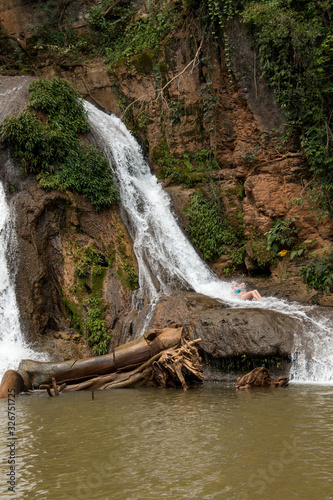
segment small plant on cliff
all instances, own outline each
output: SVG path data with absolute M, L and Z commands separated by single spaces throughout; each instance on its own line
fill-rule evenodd
M 201 190 L 196 190 L 191 199 L 191 205 L 186 210 L 186 214 L 189 219 L 189 226 L 187 230 L 191 240 L 201 251 L 205 259 L 209 260 L 217 257 L 226 252 L 222 245 L 232 245 L 236 243 L 237 238 L 235 234 L 223 213 L 222 201 L 215 189 L 212 189 L 210 195 L 205 196 Z
M 84 331 L 87 340 L 87 344 L 92 347 L 96 355 L 107 354 L 107 349 L 111 336 L 107 331 L 105 321 L 105 302 L 97 295 L 92 295 L 87 301 L 87 317 L 84 323 Z
M 124 18 L 124 16 L 120 16 L 117 20 L 112 23 L 109 21 L 103 22 L 103 32 L 106 33 L 105 50 L 107 62 L 112 64 L 123 57 L 128 58 L 149 49 L 158 49 L 162 40 L 173 30 L 177 22 L 177 11 L 174 2 L 149 2 L 147 5 L 147 11 L 145 16 L 139 16 L 135 17 L 132 15 L 129 19 L 127 12 L 126 24 L 121 24 L 122 30 L 117 28 Z M 113 33 L 113 40 L 110 36 L 107 40 L 107 33 Z M 95 17 L 97 17 L 97 8 L 95 8 Z M 94 28 L 96 31 L 96 23 Z
M 104 268 L 108 267 L 108 262 L 104 255 L 99 252 L 91 246 L 85 247 L 80 247 L 79 245 L 75 245 L 72 252 L 74 261 L 76 265 L 75 272 L 75 276 L 84 279 L 90 277 L 90 275 L 100 275 L 104 266 Z
M 125 286 L 131 290 L 134 290 L 138 288 L 139 284 L 137 275 L 132 262 L 131 263 L 131 258 L 126 255 L 125 254 L 123 262 L 123 266 L 118 268 L 117 272 L 117 276 L 119 280 L 123 282 L 124 286 Z
M 14 157 L 19 161 L 26 174 L 31 173 L 38 174 L 37 178 L 42 188 L 77 191 L 87 197 L 97 209 L 117 202 L 119 198 L 118 192 L 114 184 L 111 170 L 107 161 L 96 148 L 82 141 L 79 136 L 90 130 L 85 109 L 79 95 L 67 81 L 59 78 L 51 80 L 39 79 L 32 82 L 28 88 L 30 95 L 30 102 L 26 109 L 19 115 L 5 118 L 1 130 L 1 139 L 11 145 Z
M 289 219 L 279 219 L 274 222 L 272 228 L 266 233 L 267 237 L 267 247 L 269 251 L 276 255 L 279 251 L 286 248 L 288 249 L 292 248 L 296 240 L 298 229 L 294 224 L 298 217 L 293 217 Z
M 330 254 L 318 259 L 312 261 L 304 267 L 302 268 L 301 272 L 302 280 L 310 286 L 316 290 L 321 290 L 327 293 L 333 293 L 333 253 Z

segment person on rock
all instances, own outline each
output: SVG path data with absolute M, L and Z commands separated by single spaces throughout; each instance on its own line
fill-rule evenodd
M 238 284 L 237 282 L 233 281 L 231 284 L 231 288 L 234 294 L 238 296 L 243 300 L 250 300 L 254 299 L 259 301 L 263 301 L 263 300 L 259 292 L 255 289 L 247 292 L 245 287 L 245 283 L 242 283 Z

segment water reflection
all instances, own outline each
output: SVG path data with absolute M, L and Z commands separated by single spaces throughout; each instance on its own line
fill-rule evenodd
M 232 388 L 214 385 L 187 391 L 155 389 L 105 391 L 95 393 L 95 399 L 91 400 L 91 393 L 64 394 L 57 398 L 23 396 L 17 399 L 18 461 L 17 496 L 5 494 L 2 498 L 62 500 L 78 499 L 101 500 L 215 499 L 222 500 L 283 499 L 322 500 L 331 498 L 333 459 L 331 455 L 333 424 L 331 414 L 333 389 L 326 387 L 295 386 L 275 390 L 267 389 L 250 392 L 237 392 Z M 8 467 L 6 463 L 6 432 L 1 432 L 1 477 L 5 476 Z M 2 401 L 0 407 L 1 427 L 6 430 L 7 405 Z M 2 491 L 6 491 L 2 480 Z

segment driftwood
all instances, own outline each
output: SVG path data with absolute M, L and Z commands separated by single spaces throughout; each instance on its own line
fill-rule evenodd
M 49 396 L 57 395 L 61 392 L 130 387 L 137 387 L 145 385 L 170 387 L 181 386 L 185 391 L 191 384 L 203 381 L 201 362 L 196 345 L 200 340 L 189 341 L 184 338 L 182 328 L 167 328 L 147 331 L 141 338 L 118 347 L 112 353 L 102 356 L 79 360 L 74 360 L 58 363 L 39 362 L 28 360 L 22 361 L 17 372 L 12 370 L 10 380 L 17 379 L 18 387 L 26 391 L 46 390 Z M 0 393 L 7 397 L 8 378 L 5 374 L 0 387 Z
M 280 377 L 276 379 L 272 379 L 269 370 L 263 367 L 257 367 L 247 374 L 242 377 L 238 377 L 236 381 L 236 389 L 246 389 L 258 387 L 283 387 L 288 385 L 289 381 L 288 377 Z

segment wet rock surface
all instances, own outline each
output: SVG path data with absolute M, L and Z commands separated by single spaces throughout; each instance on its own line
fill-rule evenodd
M 165 324 L 170 327 L 178 325 L 183 326 L 192 338 L 202 338 L 199 346 L 202 353 L 208 362 L 213 360 L 218 361 L 245 356 L 251 358 L 262 358 L 277 357 L 288 361 L 294 348 L 294 333 L 299 327 L 299 321 L 283 314 L 268 310 L 256 308 L 231 308 L 217 300 L 191 292 L 179 292 L 173 296 L 163 298 L 158 304 L 151 324 L 157 328 Z M 288 373 L 288 362 L 283 367 L 285 373 Z M 214 375 L 212 374 L 207 378 L 214 379 Z

